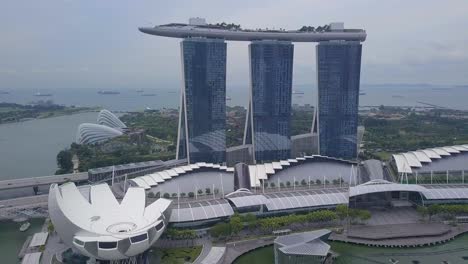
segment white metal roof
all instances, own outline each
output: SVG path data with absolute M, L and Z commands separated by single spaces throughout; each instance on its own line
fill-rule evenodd
M 459 151 L 464 152 L 468 151 L 468 148 L 461 145 L 456 145 L 458 146 L 453 146 L 453 148 Z
M 175 167 L 173 170 L 179 174 L 181 174 L 185 173 L 185 170 L 181 167 Z
M 278 170 L 282 169 L 281 163 L 279 162 L 274 162 L 272 163 L 273 169 Z
M 461 152 L 456 149 L 452 147 L 442 147 L 442 149 L 443 149 L 449 153 L 459 153 Z
M 411 167 L 422 167 L 422 165 L 418 159 L 414 154 L 410 153 L 403 153 L 402 155 L 406 158 L 407 162 L 410 166 Z
M 266 204 L 268 200 L 265 196 L 261 195 L 245 195 L 243 196 L 232 197 L 226 198 L 229 200 L 238 208 L 253 206 L 256 206 Z
M 157 184 L 157 183 L 151 176 L 147 175 L 139 178 L 143 180 L 149 185 L 152 186 L 156 186 Z
M 178 176 L 178 174 L 180 173 L 176 172 L 177 171 L 173 169 L 169 169 L 165 171 L 167 172 L 169 176 L 174 177 Z
M 433 150 L 431 149 L 423 149 L 425 150 L 421 150 L 421 152 L 424 152 L 429 158 L 434 159 L 439 159 L 442 157 Z
M 274 167 L 273 169 L 273 164 L 271 163 L 267 163 L 263 164 L 265 165 L 265 172 L 268 174 L 274 174 L 275 172 Z
M 433 161 L 422 151 L 415 151 L 413 152 L 412 152 L 420 162 L 424 162 L 429 163 Z
M 148 175 L 153 178 L 153 179 L 156 183 L 160 183 L 164 182 L 164 179 L 157 173 L 152 174 Z
M 351 186 L 349 193 L 350 197 L 356 196 L 364 194 L 381 192 L 402 191 L 412 191 L 422 193 L 427 189 L 419 185 L 411 184 L 400 184 L 388 182 L 379 181 L 383 183 L 374 184 L 372 181 L 367 183 L 352 187 Z
M 20 263 L 25 264 L 38 264 L 40 263 L 41 255 L 42 257 L 42 252 L 35 252 L 33 253 L 29 253 L 24 256 L 22 262 Z
M 267 180 L 268 178 L 268 177 L 265 170 L 265 165 L 261 164 L 257 164 L 259 165 L 256 165 L 257 172 L 256 177 L 257 175 L 257 179 Z
M 212 219 L 229 216 L 235 214 L 232 208 L 226 200 L 211 200 L 207 201 L 192 202 L 184 204 L 179 205 L 176 207 L 172 208 L 171 214 L 168 222 L 185 222 L 205 220 Z
M 121 203 L 118 202 L 107 184 L 100 184 L 91 186 L 89 201 L 79 192 L 74 183 L 70 182 L 60 186 L 52 185 L 49 195 L 49 205 L 52 203 L 57 205 L 62 214 L 57 216 L 54 210 L 50 211 L 52 221 L 62 217 L 61 222 L 68 221 L 78 228 L 85 231 L 79 236 L 84 237 L 88 237 L 94 241 L 99 241 L 100 237 L 112 236 L 116 239 L 123 239 L 145 231 L 159 223 L 163 212 L 166 211 L 172 201 L 162 198 L 147 206 L 145 201 L 146 197 L 144 189 L 140 188 L 130 187 L 127 191 Z M 125 228 L 128 232 L 119 232 L 120 228 Z M 129 225 L 133 227 L 129 230 Z
M 411 167 L 410 166 L 407 161 L 407 160 L 403 155 L 399 154 L 395 154 L 394 153 L 393 158 L 397 167 L 398 172 L 401 173 L 412 173 Z
M 444 149 L 442 148 L 433 148 L 432 150 L 436 152 L 438 155 L 443 156 L 450 156 L 451 154 Z
M 30 241 L 29 247 L 36 247 L 40 246 L 45 245 L 48 237 L 48 233 L 46 232 L 42 232 L 38 233 L 35 233 L 32 238 L 31 243 Z
M 279 250 L 286 254 L 297 255 L 322 256 L 326 256 L 330 249 L 330 245 L 327 244 L 320 239 L 322 237 L 328 235 L 332 231 L 325 229 L 293 234 L 290 235 L 280 236 L 275 239 L 275 243 L 279 248 Z
M 283 166 L 289 166 L 290 164 L 288 161 L 282 160 L 281 159 L 280 164 Z
M 164 180 L 166 180 L 171 179 L 171 178 L 168 173 L 167 171 L 163 171 L 159 172 L 159 173 Z

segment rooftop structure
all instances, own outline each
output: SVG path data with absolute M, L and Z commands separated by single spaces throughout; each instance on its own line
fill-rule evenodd
M 33 236 L 31 241 L 29 245 L 30 249 L 32 247 L 38 247 L 46 244 L 48 236 L 48 233 L 46 232 L 41 232 L 39 233 L 35 233 Z
M 117 129 L 103 125 L 88 123 L 84 123 L 79 125 L 76 137 L 76 142 L 79 144 L 95 144 L 103 142 L 115 137 L 123 135 L 123 132 Z
M 118 129 L 123 129 L 128 127 L 115 115 L 111 112 L 108 110 L 104 109 L 100 111 L 97 120 L 98 124 L 104 125 L 110 127 Z
M 264 39 L 298 42 L 315 42 L 335 40 L 356 41 L 365 41 L 366 37 L 366 32 L 361 29 L 345 29 L 342 23 L 332 23 L 329 28 L 323 31 L 287 30 L 258 30 L 242 29 L 237 25 L 233 26 L 225 25 L 217 25 L 205 24 L 200 20 L 201 23 L 193 24 L 175 23 L 160 25 L 153 27 L 140 27 L 139 30 L 143 33 L 160 36 L 178 38 L 200 37 L 209 38 L 213 38 L 236 41 L 252 41 Z
M 104 109 L 100 111 L 97 120 L 98 124 L 86 123 L 80 124 L 77 131 L 76 138 L 76 143 L 81 144 L 96 144 L 104 142 L 115 137 L 123 135 L 123 131 L 127 128 L 126 126 L 119 118 L 109 111 Z
M 39 264 L 41 259 L 42 253 L 43 252 L 35 252 L 33 253 L 29 253 L 24 256 L 22 260 L 21 264 Z
M 94 185 L 86 189 L 78 189 L 74 183 L 66 183 L 60 186 L 55 184 L 51 186 L 49 193 L 49 214 L 56 231 L 65 244 L 84 255 L 98 260 L 113 260 L 126 259 L 137 255 L 147 250 L 157 240 L 164 230 L 167 222 L 165 213 L 172 201 L 164 199 L 159 199 L 146 207 L 144 188 L 129 188 L 123 200 L 119 203 L 107 184 Z
M 328 256 L 330 250 L 330 246 L 322 240 L 327 238 L 331 232 L 330 230 L 324 229 L 319 230 L 282 236 L 277 237 L 274 242 L 275 254 L 275 264 L 299 263 L 324 263 L 325 258 Z
M 392 157 L 392 161 L 395 166 L 396 170 L 399 174 L 405 173 L 409 174 L 418 173 L 443 172 L 448 171 L 461 171 L 468 170 L 468 145 L 457 145 L 455 146 L 443 147 L 420 150 L 403 153 L 395 154 Z

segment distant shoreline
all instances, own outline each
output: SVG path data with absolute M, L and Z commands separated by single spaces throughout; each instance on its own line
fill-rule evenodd
M 65 109 L 58 109 L 46 111 L 45 110 L 42 116 L 40 112 L 39 111 L 39 116 L 35 117 L 25 117 L 13 120 L 0 120 L 0 125 L 7 124 L 20 123 L 33 120 L 45 119 L 64 116 L 85 113 L 93 112 L 97 112 L 102 108 L 98 107 L 84 107 L 76 108 L 76 111 L 75 109 L 68 106 L 67 105 Z M 19 109 L 16 111 L 11 111 L 13 115 L 13 113 L 16 113 L 21 111 L 23 109 Z M 4 118 L 5 119 L 9 117 Z M 11 117 L 14 118 L 13 116 Z

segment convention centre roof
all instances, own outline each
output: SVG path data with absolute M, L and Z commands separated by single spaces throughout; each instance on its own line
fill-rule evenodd
M 334 161 L 352 164 L 356 163 L 351 161 L 336 158 L 318 155 L 313 155 L 309 156 L 300 157 L 292 159 L 277 161 L 279 162 L 266 163 L 254 165 L 249 165 L 249 171 L 250 181 L 251 187 L 261 187 L 261 180 L 268 180 L 270 176 L 271 176 L 280 171 L 289 167 L 290 166 L 295 165 L 301 163 L 305 161 L 312 161 L 314 160 L 321 161 L 325 160 L 330 161 Z M 345 177 L 345 175 L 342 176 Z
M 197 201 L 185 203 L 181 203 L 177 206 L 173 206 L 170 217 L 169 222 L 173 223 L 198 221 L 214 219 L 230 216 L 234 214 L 234 212 L 232 208 L 226 200 L 222 199 L 216 199 L 218 200 L 201 201 Z
M 221 171 L 234 172 L 234 168 L 230 167 L 222 166 L 218 164 L 200 162 L 198 163 L 192 164 L 184 166 L 181 166 L 157 172 L 143 176 L 137 177 L 131 180 L 134 184 L 147 190 L 175 177 L 197 170 L 201 168 L 208 168 L 217 169 Z
M 468 160 L 468 145 L 458 145 L 454 146 L 434 148 L 414 151 L 404 153 L 394 154 L 393 159 L 397 167 L 398 173 L 406 173 L 436 171 L 457 170 L 461 170 L 466 167 L 468 170 L 468 165 L 464 166 Z

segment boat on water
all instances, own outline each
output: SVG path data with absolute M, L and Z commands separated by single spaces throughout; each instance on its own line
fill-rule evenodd
M 98 92 L 98 94 L 105 95 L 113 95 L 120 94 L 120 92 L 116 91 L 102 90 Z
M 231 97 L 227 96 L 226 99 L 228 101 L 232 100 L 231 99 Z
M 7 91 L 1 91 L 0 89 L 0 94 L 9 94 L 9 92 Z
M 366 95 L 366 93 L 364 92 L 360 92 L 359 95 Z
M 29 230 L 29 228 L 31 224 L 28 222 L 26 222 L 22 224 L 19 230 L 22 232 L 25 232 L 28 228 Z
M 156 94 L 154 93 L 149 93 L 145 94 L 141 94 L 141 96 L 156 96 Z
M 138 93 L 143 93 L 145 91 L 143 89 L 139 89 L 135 91 Z
M 50 93 L 44 93 L 38 92 L 34 94 L 34 96 L 41 97 L 49 97 L 53 95 Z

